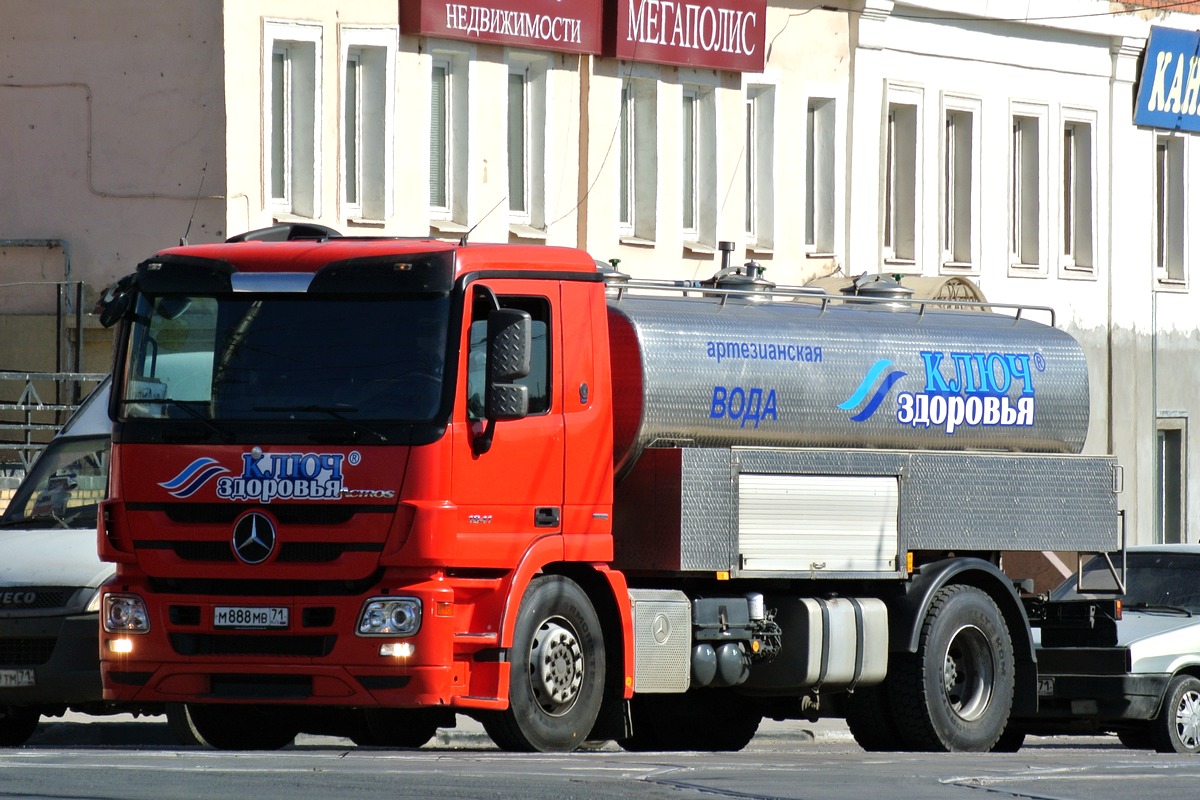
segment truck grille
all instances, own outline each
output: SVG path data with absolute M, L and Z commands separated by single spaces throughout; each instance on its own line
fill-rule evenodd
M 371 590 L 381 579 L 383 570 L 378 570 L 367 577 L 355 580 L 310 580 L 196 579 L 157 577 L 149 579 L 150 590 L 157 593 L 212 596 L 221 595 L 232 597 L 279 597 L 288 596 L 311 597 L 340 597 L 361 595 Z
M 183 656 L 254 656 L 325 657 L 332 651 L 338 637 L 332 635 L 326 636 L 250 635 L 216 634 L 177 634 L 170 634 L 170 642 L 176 653 Z
M 285 542 L 280 545 L 277 561 L 289 563 L 330 563 L 349 552 L 380 552 L 383 544 L 368 542 Z M 235 558 L 229 541 L 175 541 L 161 542 L 139 541 L 135 543 L 137 547 L 147 549 L 170 549 L 182 560 L 197 562 L 233 562 Z
M 40 665 L 46 663 L 50 658 L 55 646 L 56 639 L 47 637 L 25 637 L 21 638 L 0 639 L 0 665 L 7 666 L 23 666 Z

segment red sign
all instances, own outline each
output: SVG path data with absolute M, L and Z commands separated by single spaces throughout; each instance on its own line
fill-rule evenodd
M 609 27 L 605 40 L 604 55 L 628 60 L 746 72 L 760 72 L 765 63 L 766 0 L 606 0 L 606 23 Z
M 601 49 L 602 0 L 470 0 L 463 2 L 448 0 L 399 0 L 399 17 L 402 33 L 473 41 L 527 48 L 586 54 L 598 54 Z

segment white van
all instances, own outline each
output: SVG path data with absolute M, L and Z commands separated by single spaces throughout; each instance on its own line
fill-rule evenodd
M 21 745 L 33 734 L 42 716 L 60 716 L 69 710 L 95 714 L 130 712 L 162 713 L 162 709 L 115 708 L 103 702 L 98 657 L 98 586 L 114 573 L 113 566 L 98 560 L 96 538 L 98 504 L 106 496 L 111 426 L 107 411 L 109 383 L 107 379 L 94 390 L 35 461 L 0 519 L 0 747 Z

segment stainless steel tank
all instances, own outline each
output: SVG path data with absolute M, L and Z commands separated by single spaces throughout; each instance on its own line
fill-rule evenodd
M 1089 418 L 1088 372 L 1083 350 L 1070 335 L 1051 326 L 1003 313 L 810 300 L 758 302 L 712 297 L 657 297 L 627 294 L 609 299 L 609 319 L 614 389 L 615 467 L 623 475 L 646 446 L 661 445 L 981 450 L 1077 453 L 1082 450 Z

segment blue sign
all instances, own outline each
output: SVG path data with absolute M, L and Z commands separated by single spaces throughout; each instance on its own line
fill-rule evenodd
M 1200 32 L 1152 26 L 1145 52 L 1134 116 L 1135 125 L 1170 130 L 1200 132 Z

